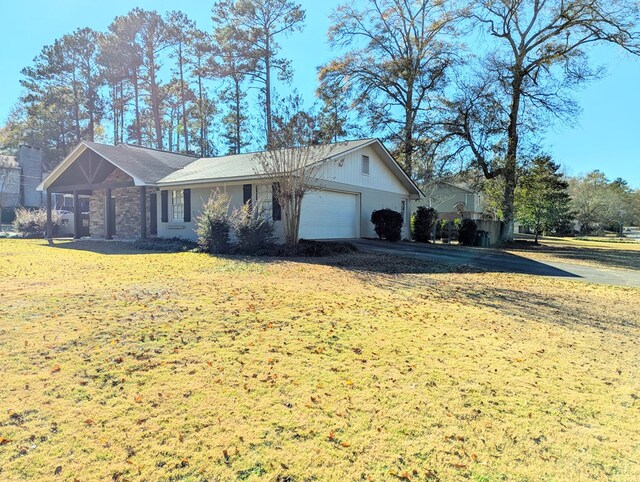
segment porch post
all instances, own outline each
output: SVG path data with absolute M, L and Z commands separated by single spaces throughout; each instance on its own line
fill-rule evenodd
M 112 240 L 111 225 L 112 221 L 111 220 L 111 215 L 112 211 L 111 204 L 112 200 L 111 197 L 112 191 L 111 193 L 111 188 L 105 188 L 105 206 L 106 210 L 105 223 L 105 239 Z
M 73 194 L 74 212 L 74 239 L 80 239 L 80 231 L 81 225 L 80 227 L 81 222 L 80 215 L 79 202 L 78 191 L 74 190 Z
M 47 213 L 46 230 L 46 238 L 50 240 L 52 239 L 53 230 L 52 221 L 52 196 L 50 190 L 46 190 L 46 209 Z
M 143 240 L 147 237 L 146 218 L 146 187 L 141 185 L 140 190 L 140 236 Z

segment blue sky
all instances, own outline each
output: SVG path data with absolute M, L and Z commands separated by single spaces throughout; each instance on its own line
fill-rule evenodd
M 593 54 L 594 61 L 605 65 L 609 71 L 607 77 L 589 85 L 577 94 L 582 111 L 574 126 L 557 125 L 546 134 L 544 149 L 563 165 L 568 174 L 576 175 L 600 168 L 609 178 L 624 177 L 633 187 L 640 188 L 640 61 L 610 48 L 600 48 Z M 180 9 L 196 21 L 201 29 L 211 29 L 210 12 L 213 1 L 203 0 L 136 0 L 116 0 L 87 2 L 87 0 L 0 0 L 4 20 L 0 33 L 0 121 L 4 121 L 20 93 L 20 70 L 29 64 L 42 48 L 64 34 L 85 26 L 104 31 L 115 16 L 124 14 L 136 6 L 161 12 Z M 332 56 L 326 41 L 329 14 L 340 0 L 300 0 L 307 12 L 306 29 L 282 42 L 282 53 L 292 61 L 295 72 L 293 84 L 306 98 L 311 98 L 316 85 L 316 68 Z

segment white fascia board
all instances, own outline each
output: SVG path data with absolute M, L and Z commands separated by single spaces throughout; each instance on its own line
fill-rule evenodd
M 61 163 L 56 166 L 52 171 L 36 188 L 37 191 L 45 191 L 85 150 L 89 148 L 84 142 L 80 142 L 74 149 Z

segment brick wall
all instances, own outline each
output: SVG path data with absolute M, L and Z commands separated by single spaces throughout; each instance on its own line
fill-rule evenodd
M 128 187 L 122 188 L 112 189 L 112 196 L 115 200 L 116 224 L 116 231 L 114 235 L 114 239 L 130 239 L 140 237 L 140 187 Z M 93 191 L 90 200 L 90 233 L 91 237 L 104 237 L 106 232 L 105 223 L 105 189 Z M 146 203 L 146 215 L 147 235 L 149 235 L 150 223 L 150 207 L 149 194 L 154 192 L 153 188 L 147 188 Z M 126 180 L 129 177 L 120 171 L 116 171 L 107 178 L 106 182 Z

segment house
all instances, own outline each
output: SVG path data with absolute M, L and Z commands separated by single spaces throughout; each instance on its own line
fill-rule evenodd
M 439 219 L 449 220 L 466 218 L 476 220 L 482 219 L 483 215 L 482 198 L 481 193 L 463 184 L 441 181 L 436 184 L 431 191 L 420 203 L 427 207 L 433 207 L 438 213 Z
M 207 199 L 217 190 L 230 194 L 232 209 L 250 201 L 260 206 L 274 222 L 275 233 L 281 240 L 284 235 L 281 210 L 274 199 L 272 182 L 257 173 L 256 154 L 242 154 L 210 158 L 201 158 L 125 144 L 114 146 L 90 142 L 81 142 L 51 173 L 38 187 L 47 192 L 47 209 L 52 209 L 52 192 L 72 194 L 76 205 L 81 195 L 89 197 L 88 234 L 92 237 L 129 239 L 146 236 L 195 238 L 195 220 Z M 335 144 L 326 159 L 326 150 L 317 147 L 318 157 L 309 161 L 323 163 L 318 189 L 307 193 L 303 199 L 299 236 L 306 239 L 326 239 L 376 237 L 370 218 L 372 210 L 388 208 L 401 212 L 404 217 L 403 237 L 409 237 L 409 202 L 421 198 L 421 191 L 405 173 L 378 139 L 363 139 Z M 79 211 L 74 225 L 81 226 Z M 74 237 L 84 235 L 77 229 Z
M 0 214 L 3 219 L 10 217 L 9 212 L 20 206 L 34 208 L 43 206 L 43 195 L 36 189 L 44 177 L 42 154 L 39 148 L 21 145 L 16 156 L 0 155 Z

